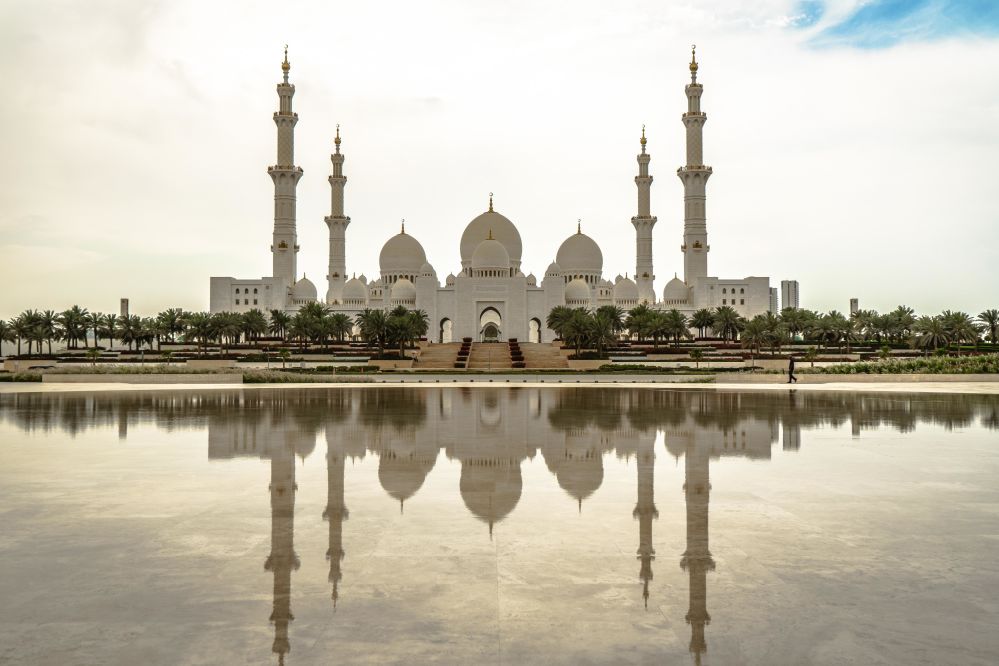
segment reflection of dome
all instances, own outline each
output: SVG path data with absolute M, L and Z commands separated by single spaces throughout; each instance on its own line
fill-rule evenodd
M 599 273 L 602 269 L 602 253 L 598 245 L 587 235 L 578 232 L 564 240 L 557 253 L 556 260 L 564 273 L 569 274 Z
M 590 298 L 590 290 L 586 282 L 582 278 L 577 278 L 568 283 L 565 289 L 565 298 L 566 302 L 571 303 L 588 302 Z
M 471 257 L 471 265 L 473 269 L 491 269 L 509 271 L 510 265 L 510 257 L 504 245 L 491 237 L 480 242 Z
M 362 301 L 366 299 L 367 293 L 367 289 L 363 282 L 357 278 L 353 278 L 344 285 L 342 297 L 344 301 L 350 300 L 354 301 L 358 300 Z
M 388 240 L 384 245 L 379 256 L 380 269 L 383 274 L 399 273 L 418 274 L 422 266 L 427 263 L 425 252 L 421 244 L 413 237 L 402 231 Z
M 490 235 L 503 245 L 509 257 L 508 263 L 503 268 L 509 268 L 510 264 L 519 265 L 522 254 L 522 242 L 519 232 L 510 220 L 500 214 L 490 210 L 478 216 L 469 223 L 463 232 L 460 243 L 460 253 L 462 263 L 471 262 L 473 253 L 480 243 Z
M 391 300 L 395 302 L 400 302 L 415 301 L 416 295 L 416 289 L 414 284 L 406 278 L 400 278 L 392 285 L 391 292 Z
M 688 297 L 688 289 L 685 283 L 674 276 L 665 286 L 662 299 L 666 302 L 686 301 Z
M 490 525 L 490 532 L 493 524 L 500 521 L 515 508 L 521 496 L 522 484 L 521 470 L 519 464 L 508 464 L 495 460 L 495 464 L 462 463 L 460 482 L 460 492 L 467 508 L 477 517 Z
M 615 300 L 620 300 L 625 301 L 638 299 L 638 290 L 635 282 L 628 278 L 621 278 L 614 287 L 614 296 Z
M 294 301 L 317 301 L 317 290 L 315 285 L 303 275 L 303 278 L 296 282 L 292 289 L 292 297 Z
M 396 500 L 403 501 L 413 496 L 421 488 L 426 477 L 433 467 L 436 460 L 422 460 L 418 457 L 398 456 L 389 453 L 380 455 L 378 471 L 379 482 L 384 490 Z
M 604 473 L 602 459 L 599 455 L 588 458 L 570 458 L 559 462 L 555 472 L 559 486 L 575 499 L 580 502 L 594 493 L 602 484 Z

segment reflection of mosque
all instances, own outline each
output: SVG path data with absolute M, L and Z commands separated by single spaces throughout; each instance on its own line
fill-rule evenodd
M 659 516 L 654 497 L 656 438 L 662 436 L 666 453 L 685 462 L 686 547 L 678 559 L 689 580 L 686 620 L 690 627 L 689 649 L 698 664 L 707 649 L 707 574 L 716 568 L 709 546 L 710 461 L 726 457 L 769 459 L 772 445 L 780 439 L 785 450 L 798 450 L 803 429 L 850 423 L 853 432 L 886 424 L 908 431 L 923 420 L 952 427 L 978 420 L 984 428 L 999 428 L 999 400 L 994 396 L 953 396 L 741 393 L 737 392 L 605 389 L 438 389 L 360 388 L 197 393 L 161 392 L 107 395 L 41 394 L 0 395 L 0 417 L 27 430 L 61 427 L 74 434 L 92 424 L 115 428 L 125 437 L 130 424 L 148 422 L 170 429 L 208 428 L 208 458 L 259 457 L 270 461 L 271 545 L 264 567 L 273 576 L 273 650 L 282 664 L 290 648 L 292 573 L 300 567 L 293 541 L 297 459 L 311 455 L 320 429 L 326 431 L 328 490 L 323 518 L 328 524 L 328 559 L 332 606 L 336 607 L 343 589 L 346 557 L 342 527 L 349 516 L 345 495 L 345 458 L 378 455 L 378 483 L 401 507 L 419 491 L 442 453 L 461 464 L 459 491 L 467 510 L 485 525 L 488 534 L 516 508 L 522 493 L 521 464 L 539 452 L 561 488 L 580 506 L 604 481 L 604 455 L 636 459 L 637 581 L 647 608 L 656 557 L 653 528 Z

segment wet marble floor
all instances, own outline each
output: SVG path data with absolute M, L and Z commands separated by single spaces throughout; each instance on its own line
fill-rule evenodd
M 999 395 L 827 391 L 777 392 L 561 387 L 227 389 L 0 392 L 0 664 L 325 664 L 329 663 L 784 664 L 993 664 L 999 661 L 999 483 Z

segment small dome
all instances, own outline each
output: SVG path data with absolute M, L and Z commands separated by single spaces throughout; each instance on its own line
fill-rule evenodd
M 565 289 L 565 298 L 566 302 L 588 302 L 590 298 L 590 289 L 586 282 L 581 278 L 577 278 L 568 283 Z
M 419 272 L 421 276 L 426 277 L 435 277 L 436 275 L 434 268 L 428 263 L 424 263 L 421 267 Z
M 520 235 L 513 223 L 506 217 L 494 211 L 490 210 L 473 219 L 466 227 L 461 237 L 460 245 L 461 262 L 470 262 L 474 252 L 480 243 L 490 235 L 503 245 L 509 257 L 506 268 L 512 263 L 519 264 L 521 259 L 522 251 L 522 243 Z
M 391 291 L 391 297 L 392 301 L 404 302 L 407 301 L 415 301 L 416 295 L 416 289 L 414 284 L 406 278 L 401 278 L 393 284 Z
M 380 269 L 383 274 L 402 273 L 415 274 L 419 273 L 420 269 L 427 261 L 426 255 L 423 246 L 413 237 L 402 231 L 388 240 L 384 245 L 379 256 Z
M 510 257 L 504 245 L 491 237 L 479 243 L 471 257 L 471 264 L 473 269 L 494 269 L 509 270 L 510 266 Z
M 600 273 L 602 269 L 602 252 L 594 240 L 580 231 L 564 240 L 557 253 L 556 261 L 565 273 L 569 274 L 586 273 Z
M 614 298 L 619 301 L 636 300 L 638 299 L 638 293 L 637 284 L 629 278 L 620 278 L 614 288 Z
M 364 274 L 361 274 L 357 279 L 361 282 L 366 285 L 368 284 L 368 280 Z
M 305 276 L 292 286 L 292 296 L 295 301 L 317 301 L 317 287 L 309 280 Z
M 456 276 L 452 273 L 446 277 L 446 285 L 451 286 L 455 285 Z
M 675 277 L 666 284 L 664 289 L 663 296 L 664 301 L 669 302 L 686 301 L 688 297 L 688 289 L 687 284 Z
M 343 300 L 365 300 L 367 296 L 367 289 L 364 283 L 359 278 L 353 278 L 344 285 L 342 296 Z
M 535 286 L 537 285 L 537 281 L 536 276 L 532 273 L 526 277 L 526 282 L 528 286 Z
M 546 271 L 546 276 L 553 277 L 560 277 L 562 274 L 562 270 L 558 263 L 555 262 L 551 263 Z

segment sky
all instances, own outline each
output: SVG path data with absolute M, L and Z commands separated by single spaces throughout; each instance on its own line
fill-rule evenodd
M 865 308 L 888 310 L 903 302 L 922 313 L 953 309 L 975 312 L 999 305 L 999 8 L 995 0 L 685 0 L 670 2 L 478 2 L 434 0 L 419 2 L 198 2 L 191 0 L 49 0 L 0 4 L 0 75 L 6 83 L 0 111 L 0 285 L 0 318 L 31 308 L 63 310 L 75 303 L 94 311 L 117 312 L 119 297 L 129 297 L 135 314 L 153 314 L 168 307 L 207 310 L 210 276 L 257 277 L 269 274 L 274 190 L 265 168 L 275 161 L 276 131 L 272 121 L 283 48 L 287 42 L 296 91 L 296 161 L 306 172 L 298 187 L 299 270 L 326 292 L 331 139 L 339 122 L 346 156 L 347 272 L 377 277 L 379 249 L 405 218 L 407 231 L 422 243 L 440 278 L 459 270 L 460 232 L 495 196 L 495 207 L 518 226 L 524 242 L 523 269 L 540 276 L 577 223 L 603 247 L 605 277 L 634 272 L 637 155 L 642 124 L 646 125 L 651 162 L 656 290 L 682 270 L 682 185 L 674 174 L 684 159 L 682 115 L 691 44 L 696 42 L 703 93 L 705 161 L 715 169 L 708 187 L 709 274 L 730 278 L 758 275 L 799 280 L 803 308 L 846 311 L 852 296 Z

